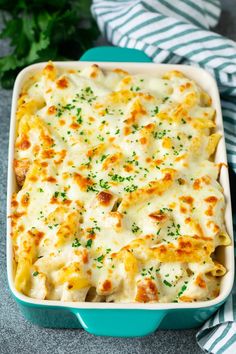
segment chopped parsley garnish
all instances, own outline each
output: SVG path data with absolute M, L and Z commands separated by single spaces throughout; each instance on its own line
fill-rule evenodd
M 97 192 L 99 191 L 95 188 L 96 186 L 96 184 L 95 184 L 91 186 L 88 186 L 87 188 L 87 192 L 91 191 L 93 192 Z
M 159 210 L 161 214 L 165 214 L 163 213 L 166 211 L 172 212 L 173 210 L 173 209 L 165 207 L 164 207 Z
M 85 247 L 87 248 L 91 248 L 93 240 L 91 239 L 89 239 L 86 244 Z
M 98 140 L 103 141 L 104 141 L 104 137 L 103 137 L 99 134 L 97 137 Z
M 131 86 L 130 90 L 134 92 L 135 90 L 136 92 L 141 90 L 141 89 L 138 85 L 137 87 Z
M 163 282 L 166 286 L 171 287 L 173 286 L 171 285 L 173 284 L 169 283 L 165 278 Z
M 87 87 L 83 89 L 82 88 L 81 92 L 76 94 L 76 98 L 72 100 L 74 101 L 72 102 L 77 102 L 78 100 L 81 101 L 85 101 L 89 103 L 90 105 L 96 98 L 96 96 L 94 96 L 94 93 L 92 89 L 90 88 L 92 87 Z
M 101 162 L 105 160 L 109 155 L 110 154 L 105 155 L 105 154 L 101 156 L 101 161 L 100 159 Z
M 139 127 L 138 124 L 133 124 L 132 127 L 133 129 L 132 134 L 134 134 L 137 130 L 138 132 Z
M 99 184 L 101 188 L 105 189 L 109 189 L 110 187 L 108 184 L 108 182 L 103 180 L 104 179 L 100 179 Z
M 137 232 L 141 231 L 141 230 L 138 225 L 134 222 L 132 225 L 132 228 L 131 229 L 133 233 L 137 233 Z
M 180 236 L 180 224 L 176 224 L 173 222 L 171 226 L 167 226 L 167 235 L 170 236 Z
M 159 112 L 159 108 L 160 107 L 156 106 L 153 111 L 154 114 L 158 114 Z
M 124 182 L 125 180 L 130 181 L 134 179 L 134 178 L 135 177 L 131 176 L 124 177 L 117 174 L 111 175 L 109 173 L 109 176 L 111 176 L 111 180 L 113 181 L 120 182 Z
M 188 287 L 184 284 L 181 289 L 177 296 L 180 297 L 187 288 Z
M 130 192 L 131 193 L 135 191 L 138 187 L 139 186 L 133 184 L 130 186 L 128 186 L 123 189 L 127 192 Z
M 56 199 L 59 195 L 59 192 L 57 190 L 54 194 L 54 196 Z
M 81 244 L 78 239 L 77 237 L 73 242 L 72 245 L 72 247 L 77 247 L 81 246 Z
M 76 113 L 77 117 L 77 122 L 80 124 L 82 124 L 83 120 L 82 119 L 81 112 L 81 108 L 77 108 L 77 115 Z
M 152 134 L 155 140 L 156 139 L 162 139 L 167 133 L 167 131 L 165 130 L 161 130 L 163 131 L 153 132 Z
M 37 271 L 33 272 L 33 276 L 37 276 L 39 273 L 40 272 Z
M 103 255 L 102 255 L 95 259 L 97 262 L 102 263 L 103 260 L 105 256 Z

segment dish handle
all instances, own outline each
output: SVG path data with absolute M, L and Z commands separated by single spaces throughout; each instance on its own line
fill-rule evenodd
M 102 336 L 132 337 L 139 336 L 143 336 L 148 335 L 154 332 L 159 326 L 166 314 L 166 310 L 151 311 L 153 310 L 140 310 L 118 309 L 72 309 L 73 313 L 76 315 L 82 326 L 86 331 L 92 334 Z
M 107 46 L 100 46 L 102 47 L 98 47 L 92 48 L 88 50 L 83 54 L 79 60 L 82 61 L 86 61 L 107 62 L 152 62 L 152 61 L 143 51 L 135 49 L 117 47 Z

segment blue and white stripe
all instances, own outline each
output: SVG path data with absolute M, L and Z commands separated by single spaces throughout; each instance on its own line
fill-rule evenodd
M 216 79 L 220 90 L 227 150 L 228 161 L 232 169 L 236 172 L 236 53 L 236 43 L 231 40 L 209 30 L 217 24 L 221 12 L 219 0 L 129 0 L 93 0 L 92 12 L 102 32 L 109 42 L 117 46 L 133 48 L 142 50 L 156 63 L 175 63 L 188 64 L 202 67 L 211 73 Z M 210 319 L 197 334 L 198 343 L 206 352 L 217 354 L 225 353 L 229 354 L 236 353 L 236 292 L 229 299 L 220 309 L 215 316 Z

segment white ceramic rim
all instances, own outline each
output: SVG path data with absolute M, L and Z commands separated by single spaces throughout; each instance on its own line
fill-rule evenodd
M 9 216 L 11 213 L 11 197 L 16 188 L 15 176 L 13 169 L 14 148 L 15 134 L 15 121 L 17 102 L 22 85 L 25 81 L 37 71 L 42 69 L 47 63 L 39 63 L 28 66 L 17 75 L 13 91 L 9 140 L 8 169 L 7 216 L 7 272 L 10 289 L 15 297 L 22 302 L 32 306 L 43 306 L 84 309 L 108 309 L 153 310 L 184 309 L 199 309 L 218 305 L 226 300 L 232 290 L 234 278 L 234 258 L 233 235 L 233 229 L 228 169 L 223 167 L 220 176 L 220 182 L 223 188 L 226 201 L 225 220 L 227 230 L 232 240 L 232 245 L 225 247 L 220 247 L 220 254 L 228 271 L 221 281 L 221 288 L 219 296 L 212 300 L 190 303 L 154 303 L 150 304 L 134 303 L 107 303 L 103 302 L 99 303 L 85 302 L 67 302 L 48 300 L 39 300 L 27 297 L 16 290 L 14 285 L 13 272 L 13 264 L 12 260 L 13 256 L 11 237 L 11 224 Z M 227 159 L 222 116 L 219 93 L 215 79 L 206 71 L 200 68 L 184 65 L 144 63 L 97 62 L 69 61 L 67 62 L 54 62 L 59 69 L 80 69 L 92 64 L 98 64 L 101 68 L 110 70 L 118 67 L 128 71 L 132 74 L 139 73 L 148 74 L 154 76 L 156 71 L 158 77 L 168 70 L 179 70 L 197 82 L 212 98 L 213 106 L 216 110 L 216 130 L 221 133 L 222 137 L 219 143 L 215 157 L 215 162 L 222 162 L 227 164 Z

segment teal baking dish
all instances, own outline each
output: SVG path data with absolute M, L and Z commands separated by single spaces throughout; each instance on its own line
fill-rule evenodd
M 183 329 L 199 327 L 225 302 L 232 289 L 234 277 L 234 257 L 233 240 L 231 246 L 219 248 L 216 256 L 226 267 L 229 272 L 222 278 L 220 295 L 214 300 L 196 303 L 138 304 L 65 302 L 33 299 L 23 295 L 15 289 L 13 281 L 12 248 L 10 235 L 11 231 L 11 225 L 8 217 L 7 255 L 8 281 L 11 292 L 25 318 L 34 324 L 44 327 L 57 328 L 82 328 L 95 335 L 130 337 L 147 335 L 158 329 Z M 78 65 L 84 66 L 89 62 L 103 62 L 99 64 L 105 68 L 123 67 L 134 72 L 141 71 L 150 73 L 178 68 L 197 81 L 211 95 L 217 114 L 217 127 L 223 137 L 219 144 L 216 155 L 216 160 L 227 163 L 222 118 L 218 90 L 214 79 L 202 69 L 176 65 L 152 64 L 150 59 L 142 52 L 137 50 L 111 47 L 98 47 L 90 50 L 83 55 L 79 62 L 56 63 L 62 66 Z M 8 206 L 7 215 L 10 215 L 10 199 L 16 187 L 14 175 L 12 170 L 13 152 L 15 129 L 15 116 L 16 104 L 21 84 L 31 73 L 45 64 L 39 63 L 26 68 L 19 74 L 15 84 L 12 103 L 11 124 L 9 148 L 8 183 Z M 220 177 L 220 181 L 224 189 L 226 200 L 226 208 L 225 215 L 226 225 L 229 235 L 233 238 L 232 216 L 231 209 L 228 171 L 224 167 Z

